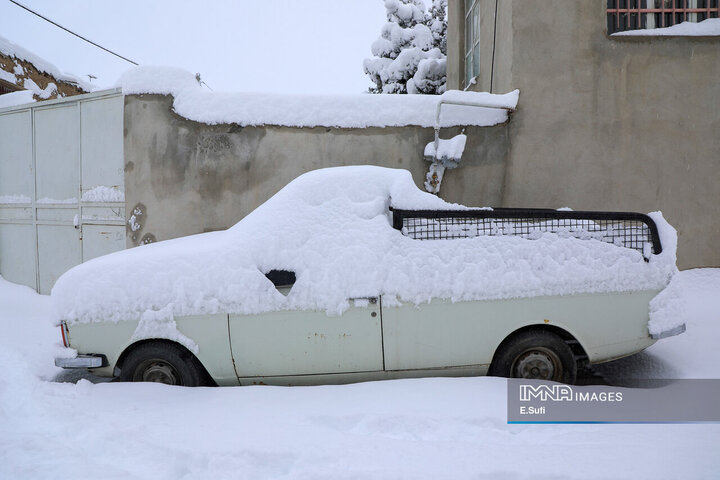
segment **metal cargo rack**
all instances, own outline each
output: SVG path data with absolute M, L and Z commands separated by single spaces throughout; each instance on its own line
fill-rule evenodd
M 662 248 L 656 224 L 650 217 L 644 214 L 631 212 L 581 211 L 561 211 L 549 209 L 509 208 L 454 210 L 405 210 L 392 208 L 393 220 L 393 228 L 399 230 L 405 235 L 418 240 L 438 240 L 508 235 L 534 239 L 545 233 L 554 233 L 564 237 L 572 237 L 588 240 L 592 239 L 636 250 L 641 253 L 647 261 L 651 254 L 661 254 Z

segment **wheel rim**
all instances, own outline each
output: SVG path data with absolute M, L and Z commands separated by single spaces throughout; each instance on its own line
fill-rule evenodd
M 522 378 L 548 380 L 557 380 L 562 374 L 562 365 L 558 356 L 552 351 L 548 349 L 540 347 L 537 347 L 527 350 L 517 357 L 512 366 L 512 376 L 515 378 Z
M 180 377 L 177 371 L 172 365 L 165 361 L 158 359 L 151 359 L 140 364 L 136 370 L 132 381 L 141 382 L 148 382 L 161 383 L 171 385 L 180 385 Z

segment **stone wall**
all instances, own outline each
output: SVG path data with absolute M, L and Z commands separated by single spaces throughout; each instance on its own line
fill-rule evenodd
M 37 100 L 45 100 L 86 93 L 83 89 L 71 83 L 57 79 L 45 72 L 39 70 L 31 63 L 24 60 L 8 56 L 0 53 L 0 69 L 15 75 L 16 81 L 7 83 L 17 85 L 18 89 L 30 89 L 24 84 L 28 80 L 32 80 L 41 90 L 45 90 L 50 83 L 54 83 L 57 88 L 53 92 L 49 92 L 48 97 L 42 98 L 36 94 L 32 96 Z M 15 72 L 16 67 L 22 67 L 22 74 L 16 74 Z

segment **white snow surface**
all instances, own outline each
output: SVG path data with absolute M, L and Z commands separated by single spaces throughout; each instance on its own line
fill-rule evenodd
M 449 139 L 438 139 L 437 153 L 436 151 L 435 140 L 427 144 L 424 150 L 424 157 L 429 158 L 431 157 L 440 159 L 443 158 L 460 161 L 466 145 L 467 136 L 463 134 L 459 134 Z
M 82 193 L 81 201 L 85 202 L 100 203 L 123 202 L 125 201 L 124 191 L 120 187 L 114 186 L 96 186 Z
M 300 176 L 228 231 L 206 233 L 157 243 L 110 254 L 74 267 L 59 278 L 52 292 L 55 318 L 75 322 L 112 321 L 141 318 L 149 312 L 168 311 L 174 316 L 228 312 L 246 314 L 289 309 L 323 310 L 330 314 L 339 314 L 349 307 L 348 299 L 383 295 L 418 304 L 436 297 L 455 301 L 603 292 L 663 289 L 676 269 L 672 229 L 657 213 L 654 218 L 660 225 L 664 251 L 646 263 L 639 252 L 594 240 L 567 239 L 555 234 L 540 234 L 533 240 L 510 236 L 484 236 L 455 240 L 423 241 L 411 239 L 392 228 L 388 206 L 406 209 L 467 209 L 417 189 L 408 171 L 366 166 L 320 169 Z M 278 292 L 264 274 L 274 268 L 295 271 L 298 280 L 287 297 Z
M 14 92 L 0 95 L 0 108 L 11 107 L 30 103 L 35 102 L 33 95 L 34 92 L 29 90 L 21 90 Z
M 141 316 L 137 327 L 131 338 L 131 342 L 134 342 L 145 339 L 153 339 L 162 338 L 174 341 L 186 347 L 195 354 L 199 353 L 199 348 L 194 341 L 180 332 L 173 317 L 172 308 L 169 306 L 157 311 L 148 310 Z
M 221 124 L 234 123 L 243 126 L 274 125 L 297 127 L 313 127 L 318 126 L 348 128 L 385 127 L 415 125 L 425 127 L 434 127 L 437 103 L 441 95 L 289 95 L 246 93 L 212 92 L 199 85 L 194 75 L 184 70 L 171 67 L 141 66 L 132 69 L 122 75 L 118 83 L 125 95 L 136 94 L 173 95 L 173 107 L 176 113 L 188 119 L 207 124 Z M 508 113 L 499 109 L 456 106 L 445 106 L 442 112 L 442 126 L 489 126 L 506 122 Z M 518 90 L 504 95 L 474 92 L 465 92 L 468 96 L 500 107 L 515 108 L 518 102 Z
M 53 64 L 22 47 L 13 43 L 0 35 L 0 53 L 12 57 L 32 63 L 39 71 L 47 73 L 54 77 L 55 79 L 77 84 L 81 88 L 86 91 L 93 91 L 95 87 L 89 83 L 84 81 L 77 77 L 63 72 Z M 15 67 L 15 74 L 18 75 L 23 72 Z
M 685 296 L 678 285 L 671 282 L 669 286 L 652 299 L 650 303 L 650 319 L 648 326 L 650 334 L 657 335 L 675 329 L 683 324 L 683 317 L 682 312 L 686 310 L 687 306 L 684 302 Z M 660 237 L 663 250 L 668 249 L 675 253 L 677 249 L 677 231 L 664 221 L 660 212 L 654 212 L 649 215 L 655 222 L 658 227 Z
M 611 36 L 720 36 L 720 19 L 716 18 L 712 18 L 699 22 L 683 22 L 679 24 L 664 28 L 644 29 L 613 33 Z
M 59 478 L 90 479 L 158 480 L 240 478 L 331 479 L 489 479 L 538 480 L 573 479 L 712 479 L 720 469 L 720 424 L 640 425 L 508 425 L 506 421 L 507 381 L 492 377 L 397 380 L 340 386 L 292 387 L 181 388 L 157 384 L 93 383 L 64 372 L 60 384 L 50 381 L 60 370 L 53 366 L 53 357 L 67 354 L 59 345 L 60 335 L 50 318 L 50 298 L 0 279 L 0 426 L 0 479 L 42 480 Z M 660 341 L 638 355 L 599 366 L 611 384 L 614 378 L 720 378 L 716 354 L 720 345 L 720 269 L 699 269 L 679 272 L 673 279 L 689 307 L 681 314 L 688 327 L 687 333 Z
M 446 102 L 461 102 L 471 104 L 478 106 L 488 106 L 492 107 L 513 109 L 517 107 L 520 91 L 516 89 L 504 95 L 497 95 L 486 92 L 475 92 L 455 90 L 451 90 L 446 92 L 441 95 L 441 99 Z
M 53 82 L 49 82 L 47 86 L 43 89 L 32 80 L 32 79 L 28 78 L 24 80 L 23 87 L 31 91 L 35 94 L 42 100 L 48 100 L 51 96 L 57 92 L 57 85 Z

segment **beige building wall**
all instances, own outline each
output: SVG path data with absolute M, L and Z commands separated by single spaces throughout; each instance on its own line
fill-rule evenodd
M 619 38 L 606 36 L 605 2 L 568 0 L 498 0 L 495 38 L 494 61 L 472 90 L 490 90 L 488 75 L 492 78 L 492 93 L 501 93 L 518 87 L 521 92 L 518 110 L 509 125 L 510 145 L 507 172 L 502 195 L 502 206 L 511 206 L 648 211 L 660 210 L 679 231 L 679 267 L 720 266 L 720 120 L 720 37 Z M 464 89 L 462 55 L 449 52 L 449 70 L 460 73 L 448 76 Z M 449 48 L 457 48 L 464 32 L 458 28 L 450 28 Z M 463 1 L 450 0 L 450 19 L 458 17 Z

